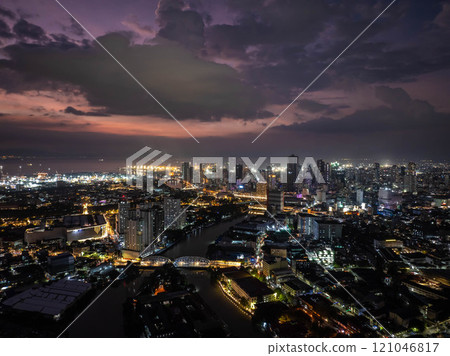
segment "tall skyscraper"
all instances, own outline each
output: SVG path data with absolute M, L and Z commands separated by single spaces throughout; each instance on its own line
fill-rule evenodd
M 326 183 L 330 183 L 331 179 L 331 165 L 328 161 L 326 164 L 325 171 L 325 176 L 323 178 L 325 179 Z
M 317 165 L 317 166 L 321 174 L 324 175 L 325 171 L 325 168 L 326 164 L 324 160 L 320 159 L 316 161 Z
M 152 240 L 156 238 L 162 234 L 164 230 L 164 212 L 163 208 L 159 205 L 156 205 L 151 208 L 151 215 L 150 224 L 152 231 L 153 237 L 152 235 Z
M 236 179 L 243 179 L 243 165 L 241 164 L 236 164 Z
M 186 217 L 182 215 L 180 216 L 182 212 L 180 199 L 175 198 L 171 197 L 164 197 L 164 227 L 169 228 L 173 230 L 176 229 L 180 229 L 184 226 Z
M 331 164 L 324 161 L 325 160 L 320 159 L 318 160 L 317 161 L 317 166 L 322 176 L 326 183 L 330 183 L 331 175 Z
M 134 217 L 127 220 L 127 228 L 125 234 L 125 249 L 140 252 L 146 247 L 146 243 L 145 239 L 146 235 L 146 231 L 144 219 L 138 217 Z
M 374 180 L 377 182 L 381 181 L 380 180 L 380 164 L 377 162 L 375 162 L 374 165 L 374 171 L 373 169 L 374 175 Z
M 357 189 L 356 194 L 356 201 L 357 205 L 361 205 L 364 201 L 364 190 L 360 188 L 361 189 Z
M 162 208 L 157 205 L 153 206 L 143 206 L 129 212 L 129 217 L 127 220 L 127 227 L 125 233 L 125 249 L 140 252 L 153 243 L 156 238 L 164 231 L 164 216 Z
M 391 168 L 391 182 L 395 184 L 399 184 L 400 182 L 400 173 L 399 169 L 397 165 L 393 165 Z
M 118 205 L 118 209 L 117 230 L 117 234 L 122 237 L 125 233 L 128 225 L 129 212 L 130 208 L 130 203 L 124 201 L 120 201 Z
M 191 170 L 190 163 L 188 162 L 183 162 L 182 165 L 181 169 L 182 171 L 182 178 L 184 181 L 191 182 L 192 180 Z
M 404 180 L 404 191 L 413 193 L 417 192 L 417 181 L 416 168 L 416 164 L 413 162 L 409 162 L 405 173 Z
M 295 183 L 298 173 L 298 157 L 292 154 L 290 157 L 294 162 L 290 163 L 287 164 L 287 190 L 291 192 L 296 190 Z

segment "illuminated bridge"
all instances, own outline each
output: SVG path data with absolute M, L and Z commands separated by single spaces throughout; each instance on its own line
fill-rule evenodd
M 140 261 L 140 267 L 159 267 L 163 266 L 167 264 L 172 264 L 178 268 L 207 268 L 212 267 L 216 268 L 239 267 L 244 263 L 238 261 L 210 260 L 204 257 L 194 256 L 185 256 L 177 258 L 173 261 L 165 256 L 155 255 L 148 255 Z
M 146 257 L 140 262 L 141 266 L 148 267 L 158 267 L 163 266 L 163 265 L 172 263 L 172 261 L 168 258 L 163 256 L 155 255 L 151 255 Z
M 183 256 L 185 257 L 180 257 L 176 259 L 173 263 L 175 267 L 182 268 L 206 268 L 210 267 L 211 263 L 211 261 L 210 260 L 203 257 L 193 256 Z

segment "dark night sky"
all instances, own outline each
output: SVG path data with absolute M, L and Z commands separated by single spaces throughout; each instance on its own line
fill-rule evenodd
M 167 107 L 200 142 L 199 145 L 145 93 L 53 0 L 1 0 L 0 12 L 0 154 L 114 157 L 121 159 L 145 145 L 183 157 L 220 155 L 269 156 L 296 154 L 327 158 L 418 159 L 448 159 L 450 123 L 450 2 L 435 0 L 397 1 L 255 144 L 250 143 L 302 90 L 332 60 L 389 4 L 388 0 L 309 0 L 284 1 L 231 0 L 225 1 L 186 0 L 61 0 L 62 4 L 126 67 Z

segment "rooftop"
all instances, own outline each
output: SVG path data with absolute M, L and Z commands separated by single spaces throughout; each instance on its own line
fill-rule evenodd
M 311 290 L 312 288 L 307 284 L 301 281 L 297 278 L 293 278 L 283 283 L 283 285 L 285 285 L 295 291 L 300 291 Z
M 31 288 L 16 295 L 4 301 L 3 304 L 17 310 L 23 311 L 36 312 L 55 317 L 60 314 L 61 314 L 86 292 L 91 288 L 91 284 L 79 281 L 63 279 L 58 281 L 57 281 L 48 286 L 44 286 L 37 288 Z
M 242 290 L 244 290 L 247 295 L 252 298 L 257 297 L 273 294 L 274 292 L 269 288 L 264 283 L 253 277 L 248 277 L 244 278 L 236 279 L 235 282 Z
M 97 214 L 93 215 L 75 215 L 65 216 L 63 220 L 63 225 L 68 228 L 81 227 L 86 227 L 106 224 L 106 221 L 104 216 L 100 214 Z

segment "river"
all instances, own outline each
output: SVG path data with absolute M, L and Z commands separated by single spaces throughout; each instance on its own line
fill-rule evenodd
M 146 271 L 134 281 L 128 284 L 122 281 L 120 285 L 109 289 L 82 315 L 77 319 L 69 329 L 66 336 L 73 337 L 124 337 L 122 306 L 126 298 L 134 295 L 146 274 L 152 272 Z M 180 270 L 186 277 L 189 282 L 195 285 L 199 294 L 204 300 L 229 327 L 232 337 L 252 337 L 259 336 L 253 331 L 250 317 L 233 305 L 216 284 L 211 283 L 209 272 L 204 270 Z M 162 254 L 172 260 L 184 256 L 205 256 L 208 245 L 213 242 L 223 233 L 243 218 L 224 222 L 204 229 L 197 235 L 182 240 Z

